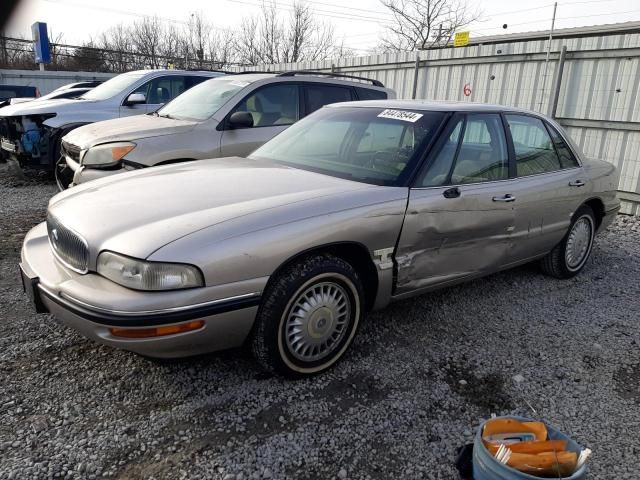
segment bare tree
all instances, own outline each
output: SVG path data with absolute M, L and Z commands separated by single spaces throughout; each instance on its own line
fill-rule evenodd
M 185 46 L 185 55 L 188 59 L 188 66 L 194 66 L 198 68 L 222 69 L 234 61 L 234 51 L 233 47 L 235 40 L 233 32 L 229 30 L 218 30 L 209 22 L 204 17 L 201 12 L 191 14 L 186 33 L 184 36 Z
M 205 21 L 201 12 L 191 14 L 188 26 L 187 43 L 190 55 L 194 64 L 199 68 L 203 68 L 206 52 L 212 32 L 212 28 L 210 24 Z
M 119 24 L 102 33 L 97 43 L 105 52 L 104 56 L 106 65 L 111 72 L 123 72 L 133 68 L 140 66 L 135 63 L 135 57 L 131 52 L 131 47 L 132 43 L 130 30 L 123 25 Z
M 69 58 L 62 54 L 62 49 L 57 45 L 63 42 L 64 36 L 63 32 L 56 35 L 52 28 L 48 34 L 50 47 L 51 63 L 56 66 L 61 67 L 66 63 Z
M 272 0 L 263 2 L 260 15 L 243 19 L 237 41 L 238 54 L 241 62 L 254 65 L 260 63 L 283 63 L 323 59 L 331 57 L 336 48 L 334 29 L 331 24 L 318 22 L 309 6 L 299 2 L 294 3 L 289 16 L 281 15 L 276 2 Z
M 205 59 L 211 69 L 223 69 L 236 62 L 237 53 L 235 47 L 235 37 L 232 31 L 226 30 L 224 31 L 216 32 L 212 32 L 208 39 L 208 58 Z
M 142 20 L 134 22 L 131 34 L 132 45 L 136 52 L 146 57 L 149 67 L 158 69 L 161 65 L 160 55 L 161 43 L 163 32 L 161 21 L 158 17 L 144 17 Z
M 394 18 L 394 24 L 388 27 L 386 35 L 382 37 L 380 48 L 385 51 L 408 51 L 444 45 L 450 42 L 455 32 L 480 18 L 480 13 L 471 9 L 466 0 L 381 0 L 382 4 L 390 10 Z

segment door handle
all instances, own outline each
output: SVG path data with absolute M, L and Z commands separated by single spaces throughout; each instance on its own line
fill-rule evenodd
M 576 181 L 569 182 L 569 184 L 568 185 L 572 187 L 581 187 L 585 185 L 585 184 L 583 181 L 579 180 L 574 180 Z
M 494 197 L 491 199 L 495 202 L 512 202 L 516 200 L 516 197 L 511 194 L 505 194 L 504 196 L 500 197 Z
M 446 198 L 456 198 L 460 197 L 461 193 L 459 189 L 457 187 L 453 187 L 448 189 L 443 192 L 443 196 Z

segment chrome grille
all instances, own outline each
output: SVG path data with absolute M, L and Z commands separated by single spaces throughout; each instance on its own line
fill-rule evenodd
M 52 215 L 47 215 L 47 226 L 49 241 L 52 249 L 57 258 L 65 265 L 75 271 L 82 273 L 86 273 L 88 269 L 89 254 L 87 242 L 79 235 L 70 229 L 64 226 Z
M 80 148 L 77 146 L 69 143 L 65 141 L 62 141 L 62 145 L 63 153 L 69 157 L 76 162 L 80 163 Z

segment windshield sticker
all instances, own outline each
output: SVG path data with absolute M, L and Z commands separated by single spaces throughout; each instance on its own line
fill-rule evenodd
M 244 87 L 250 84 L 250 82 L 242 81 L 232 81 L 234 82 L 230 82 L 230 85 L 242 87 Z
M 407 111 L 389 109 L 385 109 L 376 117 L 382 118 L 386 118 L 400 120 L 409 122 L 414 123 L 421 118 L 423 114 Z

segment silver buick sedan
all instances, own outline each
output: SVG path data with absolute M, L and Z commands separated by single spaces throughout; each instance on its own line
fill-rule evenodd
M 537 260 L 543 272 L 561 279 L 575 276 L 589 260 L 595 234 L 612 222 L 618 210 L 616 169 L 606 162 L 584 158 L 556 122 L 532 112 L 492 105 L 423 103 L 415 101 L 374 101 L 338 104 L 321 109 L 274 138 L 245 159 L 236 157 L 186 163 L 139 171 L 91 182 L 57 195 L 50 202 L 46 222 L 35 227 L 25 237 L 20 264 L 24 286 L 38 312 L 49 312 L 90 339 L 151 357 L 181 357 L 248 344 L 263 368 L 289 376 L 313 375 L 332 367 L 346 353 L 366 312 L 404 298 Z

